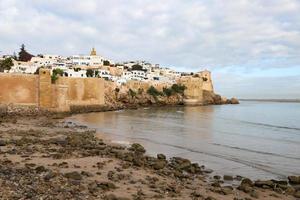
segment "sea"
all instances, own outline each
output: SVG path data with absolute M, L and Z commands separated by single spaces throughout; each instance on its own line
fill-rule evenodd
M 238 175 L 248 177 L 254 179 L 284 179 L 290 175 L 300 175 L 300 103 L 281 102 L 242 101 L 237 105 L 188 106 L 142 108 L 135 110 L 125 110 L 73 115 L 68 120 L 97 130 L 97 136 L 109 141 L 126 145 L 133 143 L 141 143 L 146 149 L 148 154 L 154 156 L 158 153 L 164 153 L 168 158 L 176 156 L 187 158 L 194 162 L 204 165 L 208 168 L 214 170 L 214 174 L 225 175 Z

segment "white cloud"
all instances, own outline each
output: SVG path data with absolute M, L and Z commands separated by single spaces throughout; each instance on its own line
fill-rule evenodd
M 20 44 L 25 43 L 33 53 L 59 53 L 65 55 L 80 53 L 87 53 L 92 46 L 96 47 L 99 53 L 117 60 L 138 59 L 145 59 L 155 63 L 176 67 L 181 70 L 191 70 L 196 71 L 206 67 L 216 71 L 233 66 L 242 74 L 244 69 L 261 68 L 291 67 L 300 66 L 300 0 L 274 0 L 270 1 L 252 0 L 206 0 L 202 1 L 194 0 L 142 0 L 130 0 L 126 1 L 118 0 L 51 0 L 47 1 L 33 0 L 20 1 L 14 0 L 0 0 L 0 52 L 9 53 L 18 50 Z

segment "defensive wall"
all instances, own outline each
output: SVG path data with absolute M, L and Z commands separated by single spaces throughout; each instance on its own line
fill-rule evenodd
M 0 92 L 0 104 L 5 106 L 16 107 L 22 106 L 23 107 L 29 106 L 36 109 L 41 110 L 57 112 L 68 112 L 81 107 L 99 107 L 104 106 L 104 80 L 97 78 L 84 78 L 86 79 L 79 78 L 59 77 L 54 84 L 51 81 L 51 77 L 50 70 L 44 69 L 40 69 L 39 75 L 17 74 L 12 74 L 0 73 L 0 85 L 2 86 Z
M 108 91 L 113 91 L 117 86 L 115 83 L 106 81 L 100 78 L 82 78 L 60 77 L 52 84 L 50 70 L 46 69 L 41 69 L 38 75 L 0 73 L 0 83 L 1 87 L 0 94 L 0 106 L 8 106 L 12 108 L 17 107 L 29 107 L 39 111 L 43 110 L 57 112 L 74 112 L 78 111 L 82 112 L 92 110 L 101 110 L 101 108 L 105 106 L 105 95 L 111 95 L 111 92 L 109 94 L 105 94 L 105 90 Z M 210 72 L 206 71 L 198 74 L 198 75 L 182 77 L 177 82 L 186 86 L 186 89 L 184 93 L 184 102 L 188 105 L 202 105 L 204 101 L 203 92 L 205 90 L 213 93 L 213 87 Z M 136 91 L 143 88 L 143 91 L 147 91 L 150 86 L 153 86 L 159 90 L 162 91 L 164 87 L 170 87 L 171 85 L 153 82 L 129 81 L 125 84 L 118 88 L 121 90 L 128 90 L 129 88 Z M 111 88 L 110 90 L 104 89 L 108 87 Z

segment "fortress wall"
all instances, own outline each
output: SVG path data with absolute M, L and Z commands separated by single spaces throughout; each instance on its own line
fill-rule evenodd
M 57 85 L 65 85 L 68 89 L 67 91 L 69 104 L 72 106 L 78 106 L 99 105 L 104 105 L 104 80 L 99 78 L 74 78 L 64 77 L 60 77 L 57 81 Z
M 0 73 L 0 87 L 1 85 L 0 94 L 0 104 L 15 104 L 27 106 L 38 106 L 38 76 L 34 75 L 14 74 Z
M 214 90 L 211 76 L 211 72 L 206 70 L 204 71 L 203 71 L 199 73 L 200 77 L 202 77 L 204 79 L 203 82 L 202 89 L 205 90 L 212 92 L 214 92 Z
M 185 99 L 184 100 L 186 105 L 202 105 L 203 103 L 203 79 L 201 78 L 187 77 L 180 79 L 179 83 L 184 85 L 186 86 L 186 90 L 184 92 Z
M 127 87 L 135 91 L 138 91 L 140 89 L 144 89 L 142 90 L 147 91 L 150 86 L 151 86 L 150 84 L 146 82 L 138 81 L 130 80 L 132 81 L 128 81 L 126 84 Z
M 39 75 L 17 74 L 0 73 L 0 83 L 1 87 L 0 94 L 0 104 L 6 105 L 12 107 L 29 106 L 33 106 L 40 110 L 59 112 L 65 112 L 70 111 L 72 107 L 80 106 L 86 108 L 104 106 L 104 80 L 97 78 L 78 78 L 60 77 L 55 83 L 51 83 L 51 77 L 50 70 L 46 69 L 41 69 Z

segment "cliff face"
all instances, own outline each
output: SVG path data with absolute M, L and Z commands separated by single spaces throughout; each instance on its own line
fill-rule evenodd
M 235 98 L 228 99 L 224 97 L 219 96 L 221 95 L 216 94 L 213 92 L 205 90 L 203 90 L 203 105 L 213 105 L 230 104 L 239 104 L 239 101 Z
M 235 104 L 239 102 L 235 99 L 229 99 L 223 98 L 219 95 L 214 93 L 214 92 L 203 90 L 203 97 L 201 102 L 197 104 L 186 104 L 186 97 L 183 95 L 178 93 L 172 95 L 168 97 L 163 95 L 159 96 L 155 96 L 149 95 L 146 91 L 142 90 L 138 91 L 130 91 L 130 89 L 126 87 L 122 87 L 117 89 L 114 85 L 110 84 L 106 84 L 105 89 L 105 103 L 106 107 L 110 110 L 114 110 L 128 108 L 135 108 L 143 106 L 150 106 L 173 105 L 210 105 L 231 104 Z
M 113 110 L 127 108 L 135 108 L 140 106 L 161 105 L 183 105 L 183 95 L 177 94 L 168 97 L 166 96 L 154 96 L 150 95 L 145 91 L 141 91 L 135 92 L 137 91 L 131 91 L 127 88 L 116 89 L 113 87 L 106 86 L 108 87 L 105 87 L 105 103 L 107 107 Z

